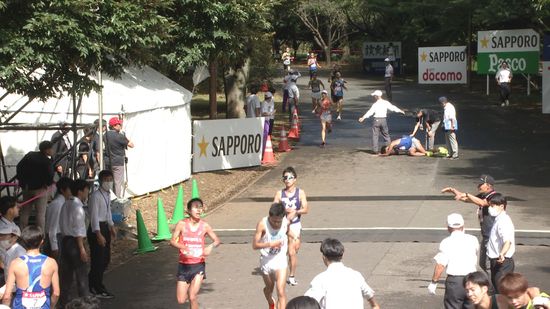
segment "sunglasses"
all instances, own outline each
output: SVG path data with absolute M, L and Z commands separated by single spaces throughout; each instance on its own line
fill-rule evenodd
M 284 181 L 285 180 L 291 180 L 295 179 L 295 177 L 291 175 L 287 175 L 289 176 L 284 176 L 282 177 Z

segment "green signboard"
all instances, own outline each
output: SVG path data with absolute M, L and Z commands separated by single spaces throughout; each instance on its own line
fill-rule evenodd
M 536 74 L 539 70 L 539 52 L 534 52 L 531 51 L 527 52 L 508 52 L 486 53 L 478 53 L 477 57 L 478 67 L 477 74 L 496 74 L 500 65 L 503 61 L 507 62 L 512 72 L 515 73 Z

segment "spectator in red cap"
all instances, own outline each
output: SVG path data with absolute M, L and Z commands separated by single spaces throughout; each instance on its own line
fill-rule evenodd
M 127 162 L 126 155 L 126 150 L 128 147 L 133 148 L 134 144 L 121 132 L 122 128 L 122 120 L 117 117 L 112 117 L 109 121 L 109 131 L 105 133 L 105 146 L 104 159 L 105 169 L 111 170 L 114 176 L 114 192 L 117 197 L 122 198 L 123 189 L 122 186 L 124 182 L 124 174 L 125 170 L 124 166 Z

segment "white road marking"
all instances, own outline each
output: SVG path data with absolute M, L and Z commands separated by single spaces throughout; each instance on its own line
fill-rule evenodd
M 389 230 L 401 230 L 434 231 L 446 231 L 446 228 L 415 227 L 339 227 L 341 228 L 335 227 L 337 228 L 304 228 L 301 230 L 308 231 L 351 231 L 358 230 L 356 231 L 369 230 L 382 230 L 380 231 Z M 215 232 L 244 232 L 255 231 L 255 229 L 246 228 L 244 229 L 214 229 Z M 519 229 L 514 232 L 527 233 L 539 233 L 550 234 L 550 230 L 529 230 Z M 480 231 L 480 228 L 467 228 L 466 231 Z

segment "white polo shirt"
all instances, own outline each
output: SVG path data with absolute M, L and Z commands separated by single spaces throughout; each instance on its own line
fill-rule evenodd
M 402 110 L 397 107 L 386 100 L 380 98 L 375 102 L 363 117 L 364 118 L 368 118 L 372 116 L 376 118 L 386 118 L 387 116 L 387 111 L 389 110 L 395 112 L 402 113 Z
M 438 254 L 434 258 L 435 262 L 446 267 L 446 272 L 448 275 L 459 276 L 464 276 L 472 272 L 475 272 L 478 259 L 479 249 L 479 243 L 476 237 L 465 233 L 462 231 L 454 231 L 440 243 Z
M 345 266 L 340 262 L 332 262 L 325 271 L 319 274 L 311 281 L 310 288 L 306 291 L 305 295 L 317 299 L 322 309 L 364 309 L 363 298 L 371 299 L 375 294 L 371 287 L 367 284 L 363 276 L 357 271 Z
M 490 234 L 489 241 L 487 245 L 487 256 L 492 259 L 498 258 L 505 242 L 510 241 L 511 245 L 509 249 L 504 256 L 507 258 L 511 258 L 515 252 L 515 229 L 512 221 L 509 215 L 504 211 L 496 217 Z
M 497 73 L 495 77 L 498 82 L 501 83 L 508 83 L 510 82 L 512 78 L 512 74 L 510 70 L 508 69 L 500 69 Z

